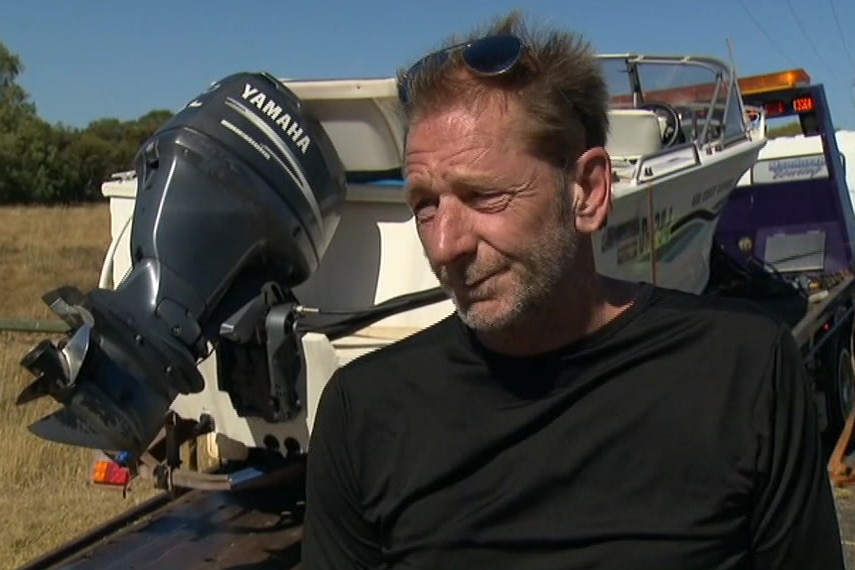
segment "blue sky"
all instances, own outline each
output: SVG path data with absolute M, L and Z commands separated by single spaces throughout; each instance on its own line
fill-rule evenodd
M 855 3 L 850 0 L 816 0 L 813 4 L 791 0 L 716 0 L 705 2 L 670 0 L 571 2 L 567 0 L 508 1 L 442 0 L 418 1 L 268 0 L 264 2 L 208 0 L 151 0 L 144 2 L 89 0 L 73 2 L 61 0 L 5 1 L 0 5 L 0 40 L 23 59 L 26 69 L 20 79 L 46 120 L 80 126 L 100 117 L 134 118 L 156 107 L 176 110 L 215 80 L 239 70 L 265 70 L 281 77 L 305 78 L 388 75 L 452 32 L 464 32 L 494 15 L 519 6 L 537 21 L 550 21 L 584 33 L 600 52 L 694 53 L 728 58 L 726 38 L 731 40 L 739 73 L 746 75 L 804 66 L 815 81 L 825 83 L 837 126 L 855 130 L 855 34 Z M 848 54 L 835 23 L 833 8 L 842 30 L 847 34 Z

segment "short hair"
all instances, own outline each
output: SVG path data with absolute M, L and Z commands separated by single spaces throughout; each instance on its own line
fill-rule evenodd
M 457 103 L 477 100 L 479 94 L 501 92 L 516 97 L 526 115 L 522 135 L 526 137 L 529 152 L 563 170 L 567 170 L 579 155 L 590 148 L 605 146 L 609 130 L 608 109 L 608 87 L 599 61 L 588 42 L 581 35 L 565 30 L 550 29 L 532 30 L 526 25 L 520 12 L 514 11 L 480 30 L 475 30 L 465 38 L 449 37 L 440 49 L 492 35 L 513 34 L 520 38 L 526 47 L 526 53 L 510 72 L 499 76 L 482 77 L 460 72 L 467 69 L 457 51 L 438 65 L 422 65 L 414 78 L 408 78 L 408 100 L 404 108 L 405 122 L 411 122 L 423 114 Z M 406 69 L 397 72 L 398 81 L 403 81 Z

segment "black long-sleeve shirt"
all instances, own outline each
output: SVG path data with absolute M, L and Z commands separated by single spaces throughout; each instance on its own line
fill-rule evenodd
M 507 357 L 485 351 L 455 316 L 338 370 L 326 387 L 317 411 L 309 452 L 303 566 L 309 570 L 379 569 L 672 570 L 841 570 L 843 566 L 840 537 L 831 490 L 821 456 L 815 412 L 800 354 L 788 329 L 735 303 L 647 287 L 635 305 L 593 335 L 562 349 L 534 357 Z

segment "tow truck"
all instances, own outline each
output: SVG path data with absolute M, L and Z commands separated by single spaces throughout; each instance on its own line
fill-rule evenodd
M 855 220 L 846 167 L 855 157 L 846 158 L 841 150 L 822 84 L 812 84 L 805 69 L 794 69 L 742 79 L 740 83 L 748 120 L 758 129 L 767 130 L 770 121 L 788 119 L 799 124 L 801 134 L 768 142 L 754 166 L 742 177 L 724 209 L 716 230 L 713 269 L 717 271 L 707 293 L 747 297 L 789 323 L 801 348 L 814 392 L 826 446 L 829 451 L 829 472 L 837 485 L 853 483 L 852 433 L 855 378 L 853 363 L 853 242 Z
M 821 174 L 802 175 L 804 169 L 781 158 L 759 160 L 744 177 L 723 208 L 710 257 L 710 279 L 704 294 L 748 298 L 789 324 L 802 350 L 828 447 L 835 447 L 828 464 L 836 484 L 853 483 L 851 463 L 853 408 L 853 334 L 855 330 L 855 289 L 852 240 L 855 235 L 855 216 L 846 183 L 844 165 L 834 135 L 835 130 L 822 84 L 812 84 L 805 70 L 790 70 L 740 79 L 747 116 L 763 132 L 767 119 L 790 116 L 798 120 L 804 137 L 818 141 L 821 151 L 810 157 L 810 164 L 820 164 Z M 299 461 L 277 470 L 274 482 L 255 476 L 256 463 L 266 460 L 238 445 L 233 451 L 204 421 L 185 425 L 177 413 L 149 450 L 150 474 L 165 492 L 148 503 L 31 562 L 20 570 L 55 568 L 89 569 L 170 567 L 265 568 L 299 568 L 303 474 Z M 131 177 L 121 175 L 103 185 L 103 194 L 110 199 L 113 241 L 105 258 L 99 286 L 108 287 L 128 272 L 127 243 L 137 184 Z M 93 481 L 100 484 L 127 485 L 131 474 L 118 455 L 105 455 L 94 465 Z M 360 345 L 343 347 L 352 357 L 396 341 L 387 333 L 366 333 Z M 181 441 L 191 442 L 192 457 L 182 459 L 179 448 Z M 178 466 L 183 463 L 186 469 L 174 469 L 164 478 L 160 465 Z M 377 192 L 362 199 L 379 199 Z

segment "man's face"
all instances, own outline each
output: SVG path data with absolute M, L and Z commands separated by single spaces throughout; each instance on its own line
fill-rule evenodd
M 521 111 L 511 102 L 498 100 L 476 107 L 457 106 L 422 117 L 412 125 L 408 137 L 406 161 L 408 200 L 415 213 L 418 231 L 428 260 L 441 285 L 453 300 L 459 314 L 466 324 L 478 331 L 497 331 L 515 323 L 534 308 L 543 309 L 552 301 L 557 287 L 568 275 L 574 260 L 578 241 L 573 212 L 573 184 L 569 179 L 565 185 L 557 169 L 529 154 L 515 133 L 513 120 Z

